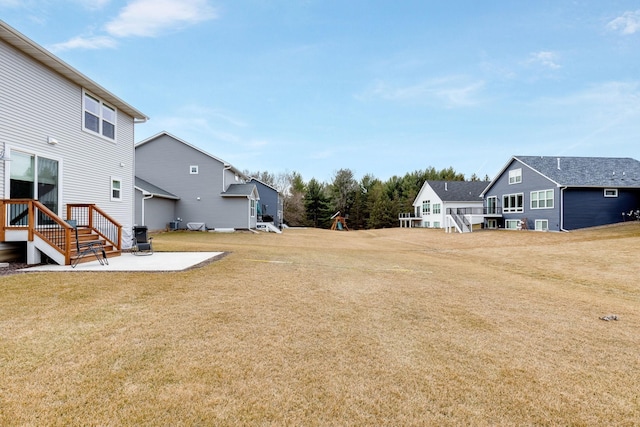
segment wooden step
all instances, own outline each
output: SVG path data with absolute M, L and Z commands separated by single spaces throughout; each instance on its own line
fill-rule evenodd
M 78 228 L 78 239 L 80 243 L 85 242 L 98 240 L 102 242 L 107 259 L 121 256 L 121 251 L 117 250 L 114 246 L 88 228 Z M 81 259 L 76 262 L 81 263 L 97 261 L 96 257 L 93 253 L 84 254 Z M 78 252 L 75 246 L 75 238 L 70 253 L 72 262 L 73 260 L 74 262 Z M 101 252 L 99 255 L 102 256 Z

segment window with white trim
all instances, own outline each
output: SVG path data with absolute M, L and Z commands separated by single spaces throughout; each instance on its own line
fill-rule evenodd
M 427 221 L 425 223 L 425 228 L 430 228 L 430 223 L 431 222 Z
M 618 189 L 604 189 L 604 197 L 609 197 L 611 198 L 618 197 Z
M 98 98 L 83 91 L 83 130 L 94 133 L 102 137 L 115 141 L 116 137 L 116 122 L 117 110 L 108 105 Z
M 251 217 L 255 217 L 256 211 L 256 201 L 253 199 L 251 199 L 250 214 Z
M 524 211 L 523 206 L 523 193 L 517 193 L 511 194 L 503 195 L 503 213 L 519 213 Z
M 111 177 L 111 200 L 114 201 L 121 201 L 122 199 L 122 182 L 120 178 Z
M 552 188 L 551 190 L 533 191 L 530 194 L 531 198 L 530 203 L 531 209 L 549 209 L 554 207 L 554 191 Z
M 509 184 L 514 184 L 521 183 L 522 181 L 522 170 L 523 169 L 519 168 L 518 169 L 510 170 L 509 173 Z
M 434 223 L 434 228 L 440 228 L 440 222 L 436 221 Z
M 538 231 L 548 231 L 548 220 L 544 219 L 536 219 L 535 222 L 535 230 Z
M 441 205 L 440 203 L 436 204 L 434 202 L 433 207 L 433 214 L 440 214 L 441 212 Z
M 199 169 L 198 165 L 190 165 L 190 174 L 197 174 L 199 173 Z
M 513 230 L 520 229 L 521 227 L 521 221 L 519 220 L 505 220 L 505 229 L 515 229 Z
M 431 207 L 430 200 L 426 200 L 422 202 L 423 208 L 423 215 L 429 215 L 431 212 Z

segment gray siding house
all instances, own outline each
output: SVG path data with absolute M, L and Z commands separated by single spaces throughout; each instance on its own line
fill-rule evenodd
M 179 197 L 146 181 L 136 177 L 135 180 L 135 224 L 147 226 L 151 230 L 161 230 L 167 227 L 167 218 L 179 218 L 176 214 L 176 205 Z
M 640 161 L 630 158 L 571 157 L 513 156 L 483 192 L 485 216 L 485 225 L 489 228 L 524 229 L 565 231 L 620 222 L 624 220 L 627 212 L 640 208 Z
M 0 21 L 0 164 L 0 173 L 4 178 L 0 190 L 4 213 L 0 241 L 7 242 L 26 242 L 28 263 L 39 263 L 42 252 L 58 263 L 68 262 L 69 252 L 63 237 L 52 237 L 58 228 L 64 235 L 66 228 L 63 219 L 76 219 L 82 227 L 88 227 L 112 241 L 119 248 L 128 247 L 134 218 L 133 192 L 134 178 L 134 124 L 146 121 L 146 116 L 5 23 Z M 96 216 L 110 223 L 98 230 Z M 28 199 L 34 202 L 15 202 Z M 37 216 L 28 215 L 37 210 Z
M 258 222 L 271 222 L 275 227 L 280 228 L 283 222 L 283 197 L 277 189 L 255 178 L 251 178 L 249 182 L 256 185 L 260 196 L 260 202 L 258 205 Z
M 191 225 L 203 224 L 208 229 L 255 229 L 257 221 L 257 204 L 260 198 L 256 185 L 248 182 L 248 177 L 228 163 L 166 132 L 161 132 L 135 145 L 136 162 L 135 173 L 139 185 L 136 186 L 136 218 L 139 225 L 145 225 L 151 229 L 166 229 L 171 222 L 177 222 L 181 228 L 187 228 Z

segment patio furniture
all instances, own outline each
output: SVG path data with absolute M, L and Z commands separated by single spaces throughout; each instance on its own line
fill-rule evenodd
M 147 234 L 148 228 L 145 226 L 133 226 L 133 238 L 132 253 L 137 256 L 142 255 L 153 255 L 152 237 L 148 237 Z
M 79 261 L 87 255 L 93 254 L 101 265 L 108 265 L 108 261 L 103 241 L 101 240 L 83 240 L 79 237 L 77 220 L 65 220 L 73 229 L 75 234 L 76 248 L 76 255 L 71 261 L 72 268 L 75 268 Z

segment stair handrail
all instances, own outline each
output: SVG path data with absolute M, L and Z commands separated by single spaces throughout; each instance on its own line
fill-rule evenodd
M 78 225 L 88 227 L 112 245 L 119 251 L 122 249 L 122 225 L 104 211 L 94 204 L 67 204 L 67 219 L 73 219 L 77 221 Z
M 35 236 L 39 237 L 57 251 L 65 256 L 66 261 L 70 260 L 71 244 L 71 227 L 54 212 L 41 202 L 33 199 L 7 199 L 0 201 L 2 206 L 0 209 L 0 241 L 4 241 L 6 237 L 6 230 L 27 230 L 27 241 L 33 241 Z M 9 218 L 6 213 L 6 208 L 10 205 L 26 205 L 27 224 L 15 225 L 7 224 Z

